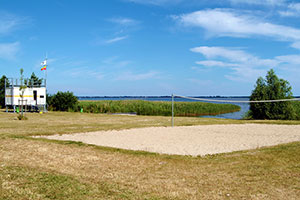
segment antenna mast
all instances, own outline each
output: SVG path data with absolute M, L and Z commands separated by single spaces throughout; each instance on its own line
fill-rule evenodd
M 47 89 L 47 68 L 45 71 L 45 86 Z M 45 60 L 45 62 L 46 68 L 48 64 L 47 63 L 47 56 L 48 58 L 47 53 L 46 51 Z

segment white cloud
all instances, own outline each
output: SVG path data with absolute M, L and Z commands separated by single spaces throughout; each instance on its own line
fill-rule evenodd
M 116 37 L 112 39 L 106 40 L 105 43 L 108 44 L 114 43 L 117 42 L 124 40 L 128 38 L 128 36 L 122 36 L 120 37 Z
M 202 61 L 197 61 L 196 64 L 201 65 L 207 67 L 228 67 L 239 66 L 238 64 L 234 63 L 228 63 L 220 61 L 212 60 L 206 60 Z
M 224 75 L 227 79 L 240 82 L 253 82 L 260 76 L 264 75 L 269 68 L 274 68 L 281 69 L 287 72 L 291 73 L 300 72 L 300 54 L 287 55 L 277 56 L 273 58 L 269 59 L 263 59 L 253 55 L 245 51 L 222 47 L 209 47 L 205 46 L 193 48 L 190 51 L 202 54 L 205 58 L 205 60 L 195 62 L 202 67 L 195 67 L 191 68 L 202 73 L 206 69 L 210 70 L 221 67 L 229 69 L 231 71 L 229 73 Z M 241 55 L 245 58 L 240 58 Z
M 257 5 L 274 6 L 280 6 L 285 4 L 286 2 L 286 0 L 230 0 L 228 1 L 232 3 L 233 4 L 240 4 Z
M 238 50 L 229 48 L 221 47 L 214 47 L 202 46 L 200 47 L 192 48 L 191 51 L 193 52 L 200 53 L 206 57 L 207 58 L 222 58 L 230 61 L 232 63 L 227 63 L 216 61 L 209 60 L 209 63 L 202 61 L 199 62 L 202 64 L 210 64 L 210 66 L 213 66 L 213 64 L 217 64 L 214 66 L 224 66 L 222 67 L 229 66 L 234 66 L 238 65 L 235 63 L 243 63 L 244 66 L 245 64 L 259 66 L 257 65 L 264 66 L 275 66 L 278 64 L 275 60 L 269 59 L 261 59 L 246 52 L 242 50 Z
M 202 54 L 207 60 L 197 61 L 196 64 L 206 67 L 212 68 L 215 67 L 220 67 L 227 68 L 231 70 L 231 74 L 226 74 L 225 77 L 231 80 L 240 81 L 252 82 L 261 74 L 271 68 L 277 67 L 285 61 L 286 61 L 290 58 L 284 57 L 276 57 L 272 59 L 264 59 L 260 58 L 242 50 L 238 50 L 230 48 L 220 47 L 214 47 L 203 46 L 199 47 L 193 48 L 190 51 Z
M 292 27 L 270 23 L 265 21 L 257 17 L 248 14 L 244 14 L 232 9 L 213 9 L 211 10 L 203 10 L 195 12 L 174 17 L 179 23 L 187 27 L 199 27 L 205 29 L 210 36 L 214 36 L 221 37 L 219 36 L 242 37 L 260 36 L 269 37 L 281 41 L 285 41 L 296 42 L 300 41 L 300 30 Z
M 91 70 L 90 68 L 86 67 L 81 67 L 77 68 L 73 68 L 71 72 L 69 70 L 68 73 L 69 75 L 74 78 L 94 78 L 100 80 L 104 77 L 104 74 L 103 73 L 96 70 Z
M 279 14 L 284 17 L 299 17 L 300 15 L 300 3 L 292 3 L 287 6 L 286 10 L 283 10 L 279 11 Z
M 140 21 L 135 20 L 130 18 L 118 17 L 114 17 L 116 18 L 111 18 L 106 20 L 109 22 L 114 24 L 110 27 L 112 27 L 110 30 L 109 36 L 98 36 L 89 44 L 98 46 L 99 45 L 105 45 L 114 43 L 122 41 L 127 39 L 130 37 L 130 33 L 139 29 L 139 27 Z M 112 37 L 113 38 L 108 38 L 108 37 Z
M 15 57 L 20 48 L 20 46 L 19 42 L 15 42 L 13 43 L 0 43 L 0 58 L 10 60 L 15 59 Z
M 288 7 L 289 9 L 297 11 L 300 11 L 300 3 L 291 3 L 293 4 L 289 4 Z
M 153 5 L 160 6 L 168 4 L 175 5 L 173 4 L 177 4 L 184 1 L 182 0 L 126 0 L 126 1 L 142 4 L 148 4 Z M 190 1 L 192 0 L 187 0 Z
M 157 78 L 157 76 L 159 73 L 155 71 L 149 71 L 151 72 L 137 74 L 130 72 L 126 72 L 122 73 L 115 78 L 115 80 L 119 80 L 134 81 L 142 80 L 151 79 Z
M 112 57 L 107 58 L 102 61 L 102 63 L 105 65 L 101 67 L 103 68 L 103 67 L 108 69 L 115 68 L 123 68 L 127 66 L 133 62 L 129 60 L 118 60 L 120 59 L 116 56 L 112 56 Z
M 258 78 L 256 77 L 262 76 L 260 75 L 267 73 L 265 72 L 271 68 L 254 69 L 256 68 L 246 67 L 242 67 L 244 68 L 233 68 L 234 71 L 231 74 L 225 75 L 225 79 L 226 78 L 233 81 L 244 82 L 252 82 L 252 83 Z
M 117 18 L 113 18 L 109 19 L 109 21 L 123 26 L 131 26 L 139 24 L 139 21 L 129 18 L 119 17 Z
M 291 47 L 298 49 L 300 49 L 300 41 L 298 41 L 293 43 L 292 42 Z
M 210 58 L 221 57 L 226 58 L 232 61 L 239 62 L 244 62 L 254 58 L 253 57 L 253 56 L 244 52 L 245 51 L 239 50 L 234 50 L 222 47 L 216 47 L 200 46 L 202 47 L 197 47 L 190 49 L 192 52 L 199 53 L 203 54 L 205 57 Z
M 274 58 L 279 61 L 281 64 L 285 64 L 295 66 L 299 66 L 298 68 L 300 69 L 300 55 L 286 55 L 282 56 L 278 56 Z
M 0 34 L 8 34 L 17 29 L 23 24 L 30 22 L 28 21 L 30 20 L 26 17 L 21 18 L 17 16 L 10 14 L 6 12 L 0 12 Z

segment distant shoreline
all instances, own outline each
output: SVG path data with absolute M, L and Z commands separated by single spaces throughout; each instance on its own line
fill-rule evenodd
M 83 99 L 96 98 L 172 98 L 172 96 L 77 96 L 77 98 Z M 216 95 L 218 96 L 189 96 L 187 97 L 200 98 L 250 98 L 250 96 L 220 96 Z M 300 96 L 294 96 L 294 98 L 300 98 Z M 180 97 L 174 96 L 174 98 L 182 98 Z
M 76 96 L 79 98 L 172 98 L 172 96 Z M 187 97 L 200 98 L 251 98 L 248 96 L 189 96 Z M 182 98 L 180 97 L 174 96 L 174 98 Z

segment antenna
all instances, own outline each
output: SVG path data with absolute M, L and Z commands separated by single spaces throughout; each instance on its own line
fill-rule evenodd
M 46 69 L 48 66 L 47 61 L 48 57 L 48 53 L 46 51 L 45 58 L 46 64 L 45 62 L 46 65 Z M 47 68 L 45 71 L 45 85 L 46 87 L 47 77 Z
M 45 62 L 46 66 L 45 75 L 45 86 L 46 94 L 45 98 L 46 100 L 47 92 L 47 74 L 48 68 L 47 70 L 48 66 L 47 61 L 48 57 L 48 53 L 46 50 L 45 57 Z M 44 112 L 48 111 L 47 110 L 47 108 L 46 104 L 47 104 L 45 101 L 44 108 Z

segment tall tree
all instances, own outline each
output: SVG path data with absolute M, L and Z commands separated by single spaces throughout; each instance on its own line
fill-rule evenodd
M 35 74 L 34 71 L 31 75 L 30 80 L 29 78 L 28 84 L 26 80 L 25 84 L 29 86 L 27 87 L 36 86 L 41 86 L 42 82 L 43 79 L 38 78 Z
M 252 101 L 265 100 L 292 99 L 292 88 L 289 83 L 289 82 L 283 79 L 279 79 L 276 75 L 273 69 L 267 72 L 266 79 L 259 77 L 256 83 L 255 89 L 252 92 L 250 99 Z M 255 119 L 296 119 L 296 114 L 291 101 L 288 102 L 260 103 L 250 103 L 250 115 Z
M 6 76 L 4 75 L 3 75 L 0 80 L 0 107 L 4 107 L 5 105 L 5 79 L 8 84 L 8 80 Z

